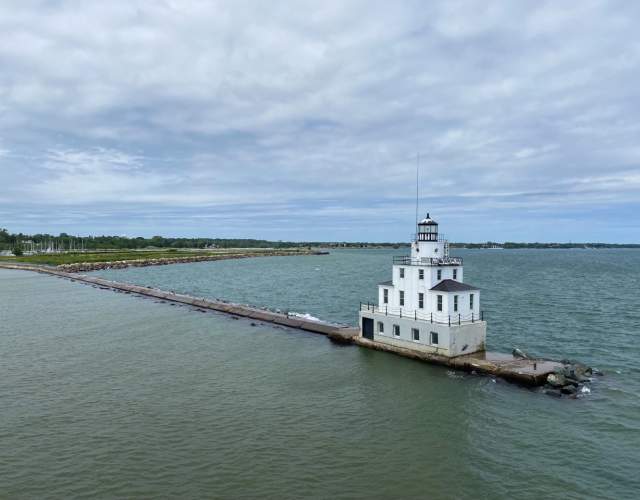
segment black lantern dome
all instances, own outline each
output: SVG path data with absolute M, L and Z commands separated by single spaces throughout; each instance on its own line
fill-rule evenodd
M 438 241 L 438 226 L 437 222 L 430 217 L 428 212 L 426 217 L 418 223 L 418 241 Z

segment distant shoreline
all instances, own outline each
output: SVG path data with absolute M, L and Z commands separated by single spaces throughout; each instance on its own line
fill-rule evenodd
M 245 250 L 264 251 L 310 251 L 314 248 L 339 249 L 344 248 L 393 249 L 409 248 L 409 242 L 326 241 L 276 241 L 242 238 L 166 238 L 158 235 L 151 238 L 116 236 L 80 236 L 61 233 L 59 235 L 39 234 L 30 235 L 21 233 L 16 234 L 0 228 L 0 258 L 9 256 L 15 251 L 17 255 L 43 254 L 116 252 L 120 253 L 143 252 L 147 253 L 166 252 L 180 252 L 184 257 L 184 252 L 217 252 Z M 506 242 L 486 241 L 477 243 L 467 242 L 450 242 L 450 248 L 485 249 L 640 249 L 640 243 L 558 242 Z M 45 265 L 51 262 L 37 262 Z
M 495 246 L 490 246 L 487 244 L 451 243 L 451 248 L 482 249 L 640 249 L 640 244 L 620 244 L 598 243 L 516 243 L 509 242 L 501 244 L 492 244 Z
M 640 249 L 640 244 L 621 244 L 599 243 L 515 243 L 509 242 L 507 243 L 450 243 L 450 248 L 461 249 L 488 249 L 492 250 L 513 249 L 618 249 Z M 313 245 L 320 248 L 341 249 L 356 249 L 363 248 L 372 249 L 409 248 L 411 244 L 361 243 L 332 244 L 327 243 L 323 244 L 315 244 Z

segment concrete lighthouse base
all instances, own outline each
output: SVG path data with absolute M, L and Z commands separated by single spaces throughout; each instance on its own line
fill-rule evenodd
M 450 358 L 484 351 L 486 343 L 486 321 L 470 321 L 450 324 L 416 320 L 411 317 L 400 317 L 362 310 L 359 318 L 360 336 L 371 341 L 421 352 L 435 354 Z

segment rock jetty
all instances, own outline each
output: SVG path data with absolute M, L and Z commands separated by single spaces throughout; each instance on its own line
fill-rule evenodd
M 581 363 L 573 362 L 569 360 L 561 360 L 562 367 L 557 368 L 555 371 L 547 376 L 544 392 L 550 395 L 560 397 L 564 396 L 575 397 L 581 392 L 591 392 L 586 384 L 590 383 L 594 375 L 603 375 L 598 371 Z
M 84 272 L 109 269 L 120 269 L 130 267 L 141 267 L 173 264 L 180 263 L 189 263 L 220 260 L 248 258 L 269 256 L 325 255 L 327 252 L 305 251 L 280 251 L 258 252 L 249 252 L 237 253 L 182 256 L 159 258 L 150 258 L 100 262 L 83 262 L 67 264 L 63 264 L 56 266 L 58 270 L 71 273 Z
M 566 396 L 575 397 L 581 392 L 590 392 L 590 389 L 585 385 L 591 382 L 593 374 L 601 375 L 601 373 L 581 363 L 565 359 L 557 362 L 557 365 L 553 372 L 548 374 L 544 382 L 544 392 L 550 395 L 559 397 Z M 516 358 L 529 360 L 537 364 L 537 358 L 533 357 L 517 348 L 513 348 L 512 355 Z

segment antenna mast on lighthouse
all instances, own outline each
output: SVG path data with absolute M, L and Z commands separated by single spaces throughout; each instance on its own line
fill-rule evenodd
M 416 160 L 416 196 L 415 219 L 415 230 L 416 228 L 415 238 L 417 242 L 418 228 L 419 204 L 419 173 L 420 159 L 420 155 L 418 152 Z

